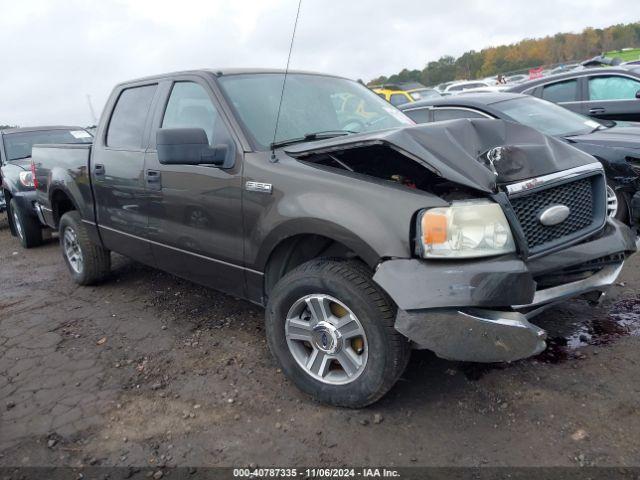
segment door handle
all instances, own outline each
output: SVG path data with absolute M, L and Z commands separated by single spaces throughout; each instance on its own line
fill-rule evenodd
M 146 182 L 149 184 L 156 184 L 160 183 L 161 179 L 161 174 L 159 171 L 153 170 L 146 170 L 145 175 Z
M 589 111 L 590 114 L 601 114 L 606 112 L 606 109 L 602 107 L 593 107 L 595 108 L 590 108 Z
M 94 171 L 95 175 L 100 175 L 100 176 L 105 174 L 105 169 L 104 165 L 100 164 L 96 164 L 95 166 L 94 164 Z

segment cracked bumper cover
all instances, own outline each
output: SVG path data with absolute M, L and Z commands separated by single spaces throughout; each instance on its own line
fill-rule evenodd
M 622 260 L 607 264 L 589 277 L 538 290 L 534 277 L 551 274 L 599 259 L 622 254 L 628 255 L 636 251 L 636 238 L 629 228 L 614 220 L 609 220 L 604 230 L 590 240 L 526 262 L 512 256 L 469 261 L 430 261 L 415 259 L 394 259 L 381 263 L 373 278 L 388 293 L 398 306 L 395 328 L 421 348 L 432 350 L 440 357 L 453 360 L 481 362 L 511 361 L 536 355 L 546 348 L 546 332 L 528 321 L 551 304 L 591 292 L 604 292 L 614 283 L 622 268 Z

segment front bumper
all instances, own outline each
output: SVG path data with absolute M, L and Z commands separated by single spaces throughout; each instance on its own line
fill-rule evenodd
M 432 350 L 440 357 L 455 360 L 482 362 L 512 361 L 540 353 L 545 347 L 546 332 L 528 321 L 549 306 L 569 298 L 591 293 L 597 297 L 613 284 L 621 271 L 624 258 L 636 251 L 636 238 L 628 227 L 614 220 L 608 220 L 604 229 L 595 236 L 584 242 L 526 262 L 512 256 L 481 260 L 448 262 L 411 259 L 398 259 L 382 262 L 372 278 L 388 293 L 398 306 L 395 328 L 414 342 L 417 347 Z
M 36 206 L 36 202 L 37 196 L 35 190 L 24 191 L 14 192 L 12 198 L 15 199 L 22 211 L 29 215 L 37 218 Z

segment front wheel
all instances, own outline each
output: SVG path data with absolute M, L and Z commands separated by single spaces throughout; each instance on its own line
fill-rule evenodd
M 266 330 L 269 347 L 287 376 L 302 390 L 322 402 L 338 406 L 357 408 L 374 403 L 390 390 L 406 367 L 410 353 L 409 341 L 394 329 L 396 308 L 386 294 L 372 280 L 369 272 L 356 262 L 339 260 L 317 259 L 306 263 L 291 271 L 278 282 L 270 296 L 266 312 Z
M 14 227 L 15 233 L 23 248 L 27 249 L 41 245 L 43 241 L 42 228 L 37 218 L 28 214 L 22 209 L 17 200 L 14 198 L 10 200 L 9 210 L 9 214 Z
M 104 279 L 110 271 L 110 251 L 103 248 L 93 243 L 89 238 L 86 228 L 82 223 L 79 213 L 75 211 L 71 211 L 64 214 L 60 220 L 59 229 L 60 244 L 65 262 L 75 282 L 81 285 L 92 285 Z

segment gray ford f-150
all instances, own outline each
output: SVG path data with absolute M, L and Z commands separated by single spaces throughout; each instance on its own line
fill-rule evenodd
M 537 354 L 545 348 L 545 331 L 529 322 L 534 315 L 556 302 L 584 294 L 594 301 L 615 281 L 627 256 L 636 251 L 635 237 L 627 227 L 606 215 L 605 177 L 600 163 L 587 154 L 525 126 L 494 120 L 458 120 L 418 126 L 361 84 L 340 77 L 300 72 L 250 70 L 199 71 L 160 75 L 117 85 L 104 110 L 93 145 L 54 145 L 33 147 L 38 212 L 46 224 L 59 230 L 63 257 L 75 281 L 82 285 L 98 283 L 110 273 L 110 251 L 265 306 L 268 345 L 283 370 L 296 385 L 319 400 L 336 405 L 359 407 L 376 401 L 393 386 L 405 368 L 411 348 L 426 348 L 447 359 L 482 362 L 512 361 Z

